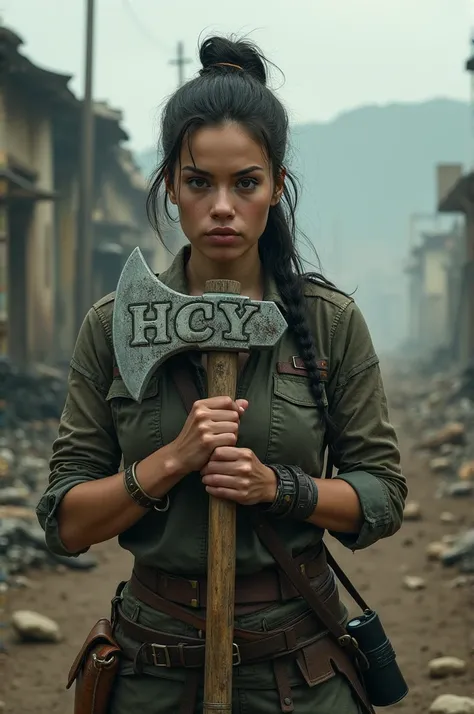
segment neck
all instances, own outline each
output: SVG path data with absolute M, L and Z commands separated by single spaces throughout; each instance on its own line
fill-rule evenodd
M 196 250 L 191 249 L 190 257 L 186 265 L 186 273 L 190 295 L 201 295 L 205 290 L 206 281 L 216 279 L 233 280 L 239 282 L 241 286 L 241 294 L 260 301 L 263 297 L 263 288 L 264 282 L 262 265 L 259 257 L 258 250 L 248 252 L 235 261 L 223 262 L 210 260 L 201 253 Z

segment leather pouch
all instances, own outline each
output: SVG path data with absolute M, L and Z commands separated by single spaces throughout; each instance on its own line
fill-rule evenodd
M 107 714 L 109 702 L 115 677 L 119 668 L 121 649 L 114 639 L 112 627 L 110 621 L 104 618 L 99 620 L 91 630 L 75 660 L 70 670 L 67 685 L 68 690 L 75 681 L 75 691 L 74 714 Z
M 302 648 L 297 654 L 296 661 L 301 673 L 307 684 L 311 687 L 324 683 L 339 674 L 344 677 L 351 688 L 354 696 L 366 714 L 375 714 L 372 706 L 369 701 L 357 669 L 348 655 L 330 636 L 325 636 Z

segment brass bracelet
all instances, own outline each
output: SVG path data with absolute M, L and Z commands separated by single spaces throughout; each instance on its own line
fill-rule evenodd
M 127 492 L 134 501 L 143 508 L 153 509 L 162 512 L 168 511 L 170 504 L 169 494 L 162 498 L 153 498 L 147 494 L 141 486 L 136 475 L 136 467 L 138 462 L 134 462 L 131 466 L 127 467 L 124 472 L 124 485 Z

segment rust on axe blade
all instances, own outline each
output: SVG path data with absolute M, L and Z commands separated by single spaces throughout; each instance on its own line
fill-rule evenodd
M 132 398 L 140 403 L 154 370 L 168 358 L 185 350 L 246 352 L 252 349 L 268 349 L 274 346 L 285 332 L 287 324 L 276 304 L 270 301 L 252 301 L 247 296 L 209 293 L 199 296 L 184 295 L 169 288 L 156 277 L 147 264 L 139 248 L 135 248 L 125 264 L 119 279 L 115 296 L 113 318 L 113 339 L 115 356 L 120 374 Z

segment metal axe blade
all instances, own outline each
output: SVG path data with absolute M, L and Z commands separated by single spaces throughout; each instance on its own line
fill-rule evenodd
M 150 378 L 157 367 L 170 357 L 186 350 L 247 352 L 252 349 L 268 349 L 273 347 L 285 332 L 287 323 L 275 303 L 268 301 L 252 301 L 246 296 L 210 293 L 199 296 L 191 296 L 178 293 L 165 285 L 154 275 L 137 246 L 132 252 L 124 266 L 118 282 L 115 298 L 113 316 L 113 342 L 118 369 L 129 392 L 136 401 L 141 402 Z

